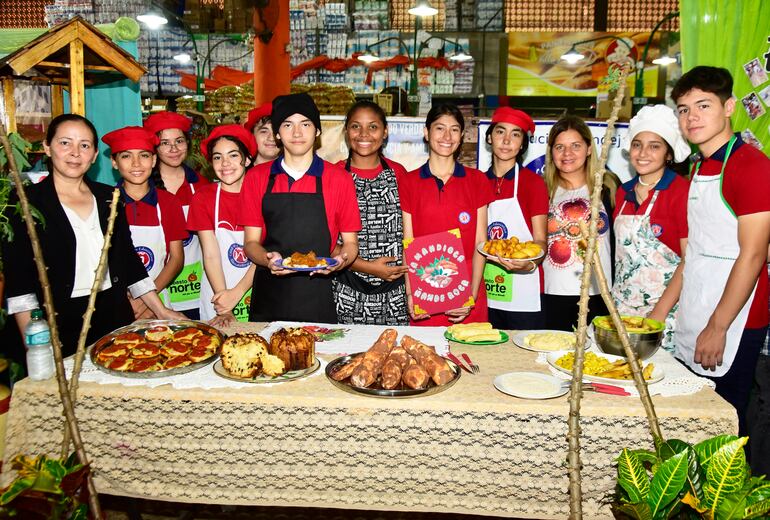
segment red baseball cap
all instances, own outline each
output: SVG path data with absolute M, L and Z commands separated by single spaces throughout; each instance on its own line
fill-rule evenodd
M 159 143 L 158 137 L 144 128 L 137 126 L 128 126 L 108 133 L 102 137 L 102 141 L 109 146 L 111 154 L 116 154 L 128 150 L 146 150 L 155 153 L 155 148 Z
M 253 134 L 240 125 L 232 124 L 215 127 L 207 138 L 200 143 L 200 150 L 207 160 L 210 160 L 208 149 L 208 143 L 222 136 L 227 136 L 235 138 L 245 146 L 252 158 L 254 158 L 257 152 L 257 145 L 256 140 Z
M 191 119 L 175 112 L 163 111 L 150 115 L 143 123 L 144 128 L 153 133 L 156 134 L 163 130 L 170 129 L 178 129 L 185 133 L 190 131 L 192 123 Z
M 272 110 L 272 102 L 267 102 L 258 107 L 251 110 L 248 114 L 248 118 L 244 126 L 249 132 L 253 132 L 253 130 L 256 125 L 262 118 L 266 117 L 270 117 Z
M 506 106 L 497 108 L 493 114 L 491 122 L 494 123 L 503 122 L 512 124 L 517 126 L 526 132 L 530 134 L 534 133 L 535 129 L 535 125 L 533 119 L 525 112 Z

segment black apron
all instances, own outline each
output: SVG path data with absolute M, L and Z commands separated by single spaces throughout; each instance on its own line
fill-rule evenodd
M 405 275 L 393 281 L 378 280 L 379 283 L 372 283 L 366 279 L 366 275 L 360 275 L 348 269 L 337 271 L 336 276 L 337 281 L 344 284 L 361 293 L 367 295 L 383 294 L 392 291 L 405 284 Z M 384 173 L 385 172 L 392 169 L 386 162 L 383 157 L 380 157 L 381 166 Z M 345 164 L 346 171 L 351 172 L 351 160 L 349 157 Z M 359 234 L 359 253 L 361 253 L 362 245 L 365 241 Z M 362 214 L 362 219 L 366 217 Z M 392 240 L 392 236 L 387 238 Z
M 316 193 L 272 193 L 276 175 L 271 175 L 262 202 L 262 207 L 266 236 L 263 245 L 268 252 L 277 251 L 285 258 L 296 252 L 306 253 L 312 250 L 320 256 L 326 256 L 331 242 L 323 195 L 322 177 L 316 177 Z M 250 321 L 303 321 L 327 323 L 337 323 L 337 318 L 333 298 L 331 279 L 327 276 L 313 276 L 300 272 L 282 276 L 276 276 L 270 273 L 268 268 L 257 266 L 253 286 L 250 310 Z

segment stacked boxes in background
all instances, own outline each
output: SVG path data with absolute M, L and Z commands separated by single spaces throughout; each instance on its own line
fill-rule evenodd
M 94 23 L 94 12 L 92 8 L 91 0 L 55 0 L 54 4 L 45 6 L 45 19 L 49 28 L 66 21 L 77 15 L 89 22 Z
M 387 0 L 355 0 L 353 16 L 354 22 L 354 27 L 356 31 L 369 30 L 386 30 L 389 26 L 389 12 Z
M 504 12 L 501 11 L 502 3 L 498 0 L 476 0 L 476 7 L 475 12 L 476 16 L 474 28 L 478 30 L 495 31 L 503 31 Z
M 348 58 L 348 37 L 349 21 L 346 7 L 346 3 L 317 0 L 291 0 L 289 5 L 290 9 L 290 30 L 291 52 L 290 62 L 292 67 L 296 66 L 317 56 L 325 55 L 331 58 Z M 345 83 L 346 72 L 331 72 L 324 69 L 314 69 L 306 72 L 294 79 L 292 83 L 301 84 L 324 83 L 341 84 Z

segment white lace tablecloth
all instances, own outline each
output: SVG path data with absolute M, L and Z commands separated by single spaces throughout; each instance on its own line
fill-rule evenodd
M 651 362 L 663 371 L 664 377 L 661 381 L 648 385 L 650 395 L 659 395 L 667 397 L 689 395 L 696 393 L 705 386 L 715 388 L 715 383 L 709 379 L 698 376 L 691 372 L 668 352 L 661 348 L 652 357 L 643 361 L 644 365 Z M 541 353 L 536 360 L 538 364 L 545 364 L 556 377 L 567 380 L 571 379 L 570 375 L 556 369 L 548 364 L 545 353 Z M 638 397 L 639 393 L 634 384 L 622 385 L 632 396 Z M 595 344 L 586 350 L 601 355 L 602 353 Z

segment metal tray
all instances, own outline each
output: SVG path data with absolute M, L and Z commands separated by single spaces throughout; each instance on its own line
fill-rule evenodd
M 391 390 L 382 389 L 379 385 L 379 381 L 375 382 L 373 386 L 365 388 L 354 387 L 344 380 L 342 381 L 337 381 L 332 378 L 331 374 L 344 365 L 348 363 L 354 358 L 364 354 L 363 352 L 337 358 L 328 364 L 325 371 L 328 380 L 335 386 L 346 392 L 373 397 L 396 398 L 405 398 L 425 396 L 436 394 L 445 390 L 455 384 L 461 375 L 461 370 L 456 364 L 449 360 L 446 360 L 454 375 L 450 381 L 442 385 L 437 385 L 430 379 L 427 388 L 421 389 L 413 389 L 406 387 L 399 388 Z
M 113 370 L 103 366 L 96 361 L 96 356 L 100 350 L 112 344 L 113 339 L 117 336 L 129 332 L 139 332 L 160 325 L 165 325 L 174 330 L 178 330 L 190 327 L 196 328 L 219 338 L 221 345 L 224 340 L 225 335 L 215 328 L 203 322 L 191 320 L 144 320 L 119 328 L 97 340 L 89 349 L 90 359 L 95 366 L 104 372 L 114 376 L 139 379 L 148 379 L 159 378 L 188 373 L 210 364 L 219 357 L 217 353 L 206 359 L 183 367 L 147 372 L 134 372 Z
M 279 383 L 300 379 L 308 376 L 317 371 L 320 367 L 320 360 L 316 357 L 313 365 L 305 369 L 292 371 L 287 372 L 279 376 L 271 376 L 261 375 L 251 378 L 245 378 L 232 375 L 224 368 L 221 359 L 216 362 L 213 367 L 214 372 L 219 376 L 231 380 L 246 383 L 264 384 Z

